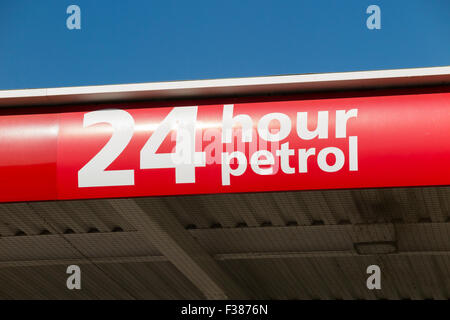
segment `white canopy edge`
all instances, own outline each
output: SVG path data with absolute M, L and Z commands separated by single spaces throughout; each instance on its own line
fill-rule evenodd
M 0 90 L 0 106 L 6 107 L 13 106 L 30 106 L 87 103 L 100 103 L 142 100 L 177 99 L 184 98 L 189 99 L 219 97 L 311 92 L 343 90 L 378 89 L 390 88 L 450 85 L 450 66 L 385 70 L 346 72 L 307 74 L 218 79 L 159 82 L 125 84 L 31 89 L 9 90 Z

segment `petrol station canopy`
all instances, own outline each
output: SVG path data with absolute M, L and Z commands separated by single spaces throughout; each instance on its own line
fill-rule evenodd
M 0 91 L 0 299 L 40 298 L 46 299 L 450 299 L 450 67 L 424 68 L 260 77 Z M 66 286 L 66 267 L 79 264 L 83 277 L 83 290 L 68 290 Z M 366 268 L 370 265 L 381 266 L 383 281 L 382 290 L 368 290 Z

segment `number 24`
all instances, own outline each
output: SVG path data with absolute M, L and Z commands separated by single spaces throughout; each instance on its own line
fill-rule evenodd
M 195 183 L 195 168 L 206 165 L 205 152 L 195 152 L 195 127 L 197 115 L 197 106 L 173 108 L 144 145 L 140 153 L 140 169 L 175 168 L 176 183 Z M 84 114 L 83 127 L 87 127 L 101 123 L 109 123 L 113 129 L 113 135 L 105 146 L 82 168 L 78 172 L 78 187 L 126 186 L 134 185 L 134 170 L 105 170 L 124 150 L 132 138 L 135 124 L 133 117 L 126 110 L 115 109 L 111 110 L 100 110 Z M 173 127 L 177 127 L 176 148 L 175 153 L 155 153 Z

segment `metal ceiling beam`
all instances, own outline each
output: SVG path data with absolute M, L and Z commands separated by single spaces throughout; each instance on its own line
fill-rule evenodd
M 448 240 L 450 233 L 450 223 L 416 223 L 412 224 L 382 224 L 370 226 L 364 225 L 355 233 L 354 225 L 336 225 L 276 227 L 201 229 L 183 230 L 183 238 L 192 238 L 207 251 L 208 255 L 215 259 L 253 258 L 274 256 L 287 257 L 293 255 L 312 256 L 325 255 L 336 256 L 357 254 L 353 247 L 354 242 L 385 241 L 394 241 L 392 228 L 395 228 L 398 254 L 423 254 L 427 253 L 436 254 L 450 252 L 450 244 Z M 13 236 L 0 238 L 0 267 L 16 262 L 43 264 L 61 261 L 68 262 L 75 261 L 89 263 L 146 259 L 162 261 L 161 253 L 155 246 L 162 245 L 150 239 L 148 231 L 130 232 L 69 234 L 59 235 Z M 335 240 L 341 242 L 337 244 L 330 241 L 323 241 L 323 237 L 332 234 Z M 276 243 L 288 240 L 282 248 L 278 248 Z M 165 215 L 173 215 L 165 210 Z M 182 241 L 181 236 L 177 240 Z
M 201 290 L 207 299 L 240 299 L 249 298 L 244 291 L 217 263 L 201 246 L 192 236 L 188 231 L 183 228 L 175 217 L 172 212 L 168 211 L 163 199 L 157 198 L 150 198 L 148 199 L 115 199 L 109 200 L 110 204 L 128 220 L 133 225 L 140 230 L 143 236 L 151 245 L 156 247 L 162 254 L 200 290 Z
M 108 264 L 137 263 L 160 262 L 170 262 L 167 257 L 160 255 L 150 255 L 148 256 L 135 256 L 113 257 L 102 257 L 92 258 L 88 260 L 84 260 L 79 258 L 42 260 L 28 260 L 6 261 L 0 261 L 0 268 L 20 267 L 43 266 L 57 265 L 86 264 Z M 256 253 L 250 252 L 240 253 L 218 254 L 212 256 L 216 261 L 240 260 L 276 259 L 316 258 L 353 258 L 362 256 L 352 251 L 319 251 L 317 252 L 272 252 Z M 450 256 L 450 251 L 417 251 L 415 252 L 400 252 L 388 255 L 390 257 L 414 257 L 418 258 L 426 256 Z M 367 257 L 375 256 L 381 257 L 384 255 L 374 254 L 368 254 Z

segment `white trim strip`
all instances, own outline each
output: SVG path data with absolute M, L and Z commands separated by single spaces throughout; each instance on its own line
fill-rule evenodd
M 450 84 L 450 66 L 438 67 L 402 69 L 312 74 L 290 75 L 259 77 L 200 80 L 161 82 L 128 84 L 89 86 L 11 90 L 0 90 L 0 106 L 13 106 L 44 105 L 104 102 L 117 102 L 121 101 L 184 98 L 199 98 L 225 96 L 248 95 L 273 93 L 325 91 L 332 90 L 348 90 L 435 85 L 445 85 Z

